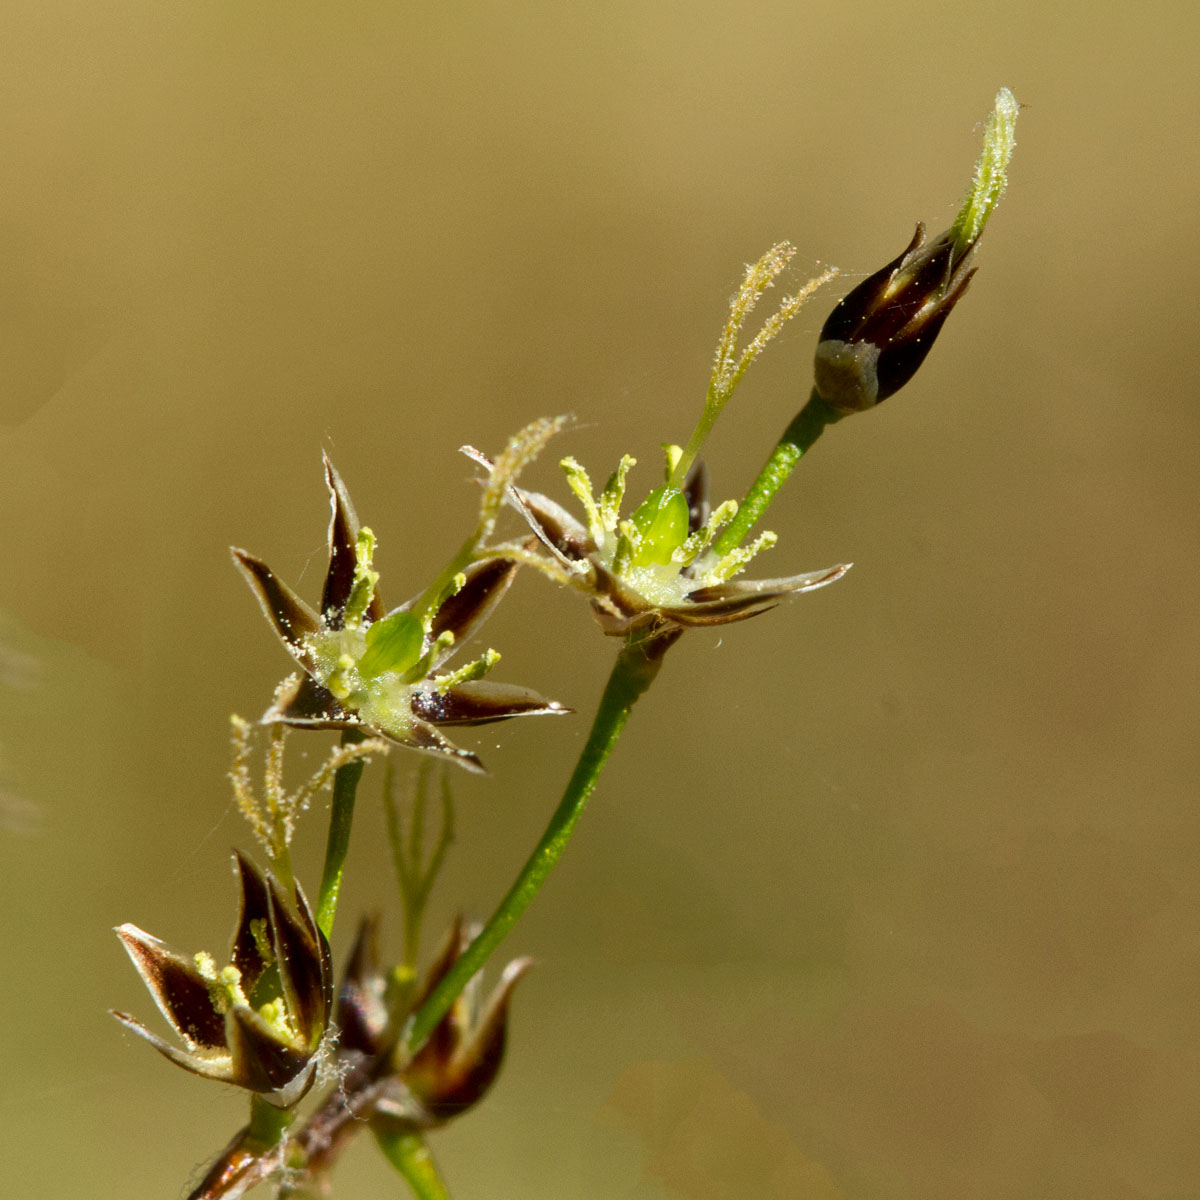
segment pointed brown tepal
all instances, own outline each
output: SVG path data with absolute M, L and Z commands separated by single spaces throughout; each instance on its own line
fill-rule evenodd
M 423 718 L 441 725 L 479 725 L 526 715 L 562 715 L 573 711 L 529 689 L 520 686 L 486 681 L 469 681 L 449 687 L 444 693 L 421 694 L 414 702 L 414 711 Z
M 466 580 L 462 588 L 442 603 L 432 621 L 430 635 L 434 640 L 445 631 L 454 634 L 454 646 L 459 646 L 468 641 L 493 612 L 508 590 L 518 570 L 517 564 L 505 559 L 492 559 L 470 565 L 464 573 Z
M 707 524 L 710 514 L 709 491 L 709 472 L 703 460 L 697 459 L 689 472 L 684 485 L 683 492 L 688 505 L 688 523 L 689 533 L 694 533 Z
M 277 691 L 272 705 L 262 717 L 263 723 L 280 722 L 292 726 L 322 729 L 345 728 L 360 723 L 354 714 L 344 709 L 328 691 L 307 675 L 292 675 L 282 683 Z
M 514 487 L 510 490 L 516 506 L 540 541 L 570 567 L 586 560 L 597 548 L 586 528 L 569 511 L 548 496 Z
M 316 633 L 320 627 L 319 619 L 312 609 L 285 584 L 277 578 L 266 564 L 244 550 L 234 547 L 230 549 L 233 558 L 257 597 L 264 612 L 297 662 L 307 668 L 310 656 L 304 648 L 304 638 Z
M 476 774 L 487 774 L 486 769 L 477 755 L 458 746 L 442 735 L 433 724 L 421 719 L 414 719 L 406 737 L 402 744 L 414 749 L 440 757 L 451 759 L 469 771 Z
M 328 534 L 329 563 L 322 594 L 321 613 L 331 628 L 341 628 L 342 613 L 351 595 L 356 567 L 356 542 L 361 527 L 346 486 L 327 455 L 323 455 L 323 461 L 326 484 L 330 494 L 331 518 Z M 380 619 L 385 613 L 377 592 L 372 598 L 367 614 L 372 621 Z
M 241 974 L 240 984 L 247 996 L 251 996 L 254 988 L 266 967 L 260 952 L 256 928 L 261 931 L 270 929 L 270 901 L 266 883 L 259 869 L 239 852 L 235 850 L 234 857 L 242 894 L 241 906 L 230 953 L 231 962 Z
M 127 922 L 115 930 L 160 1010 L 176 1032 L 192 1048 L 216 1049 L 224 1046 L 224 1021 L 212 1005 L 208 983 L 200 974 L 193 962 L 158 939 Z

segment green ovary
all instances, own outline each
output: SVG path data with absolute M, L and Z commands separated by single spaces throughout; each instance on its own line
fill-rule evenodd
M 414 684 L 405 681 L 404 672 L 419 659 L 423 643 L 419 622 L 410 613 L 399 613 L 370 627 L 323 631 L 312 638 L 309 644 L 315 659 L 314 678 L 333 695 L 344 708 L 356 714 L 363 723 L 379 727 L 389 733 L 402 736 L 412 727 L 413 717 L 411 702 Z M 384 627 L 373 639 L 369 630 Z
M 673 552 L 688 538 L 688 502 L 680 491 L 668 488 L 664 485 L 654 490 L 632 515 L 632 522 L 641 536 L 633 561 L 635 567 L 670 564 Z
M 416 663 L 423 651 L 425 631 L 419 619 L 410 612 L 398 612 L 372 624 L 365 632 L 366 649 L 356 666 L 363 677 L 372 678 L 388 672 L 404 672 Z

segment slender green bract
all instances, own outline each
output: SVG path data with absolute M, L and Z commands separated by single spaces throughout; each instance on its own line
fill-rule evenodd
M 357 787 L 364 768 L 364 760 L 358 759 L 343 765 L 335 772 L 325 859 L 317 907 L 317 924 L 327 939 L 331 937 L 345 863 L 349 846 Z M 365 737 L 358 729 L 345 729 L 340 742 L 343 746 L 361 742 Z
M 439 1175 L 435 1162 L 424 1141 L 418 1133 L 400 1133 L 378 1130 L 374 1133 L 377 1143 L 385 1156 L 405 1179 L 418 1200 L 449 1200 L 449 1194 Z
M 405 1037 L 407 1048 L 411 1053 L 421 1046 L 474 974 L 479 971 L 532 901 L 562 853 L 637 699 L 650 686 L 660 667 L 663 646 L 655 646 L 646 634 L 632 634 L 619 653 L 603 694 L 587 740 L 562 797 L 538 843 L 495 913 L 415 1014 Z
M 738 547 L 769 505 L 798 462 L 819 437 L 826 427 L 841 419 L 841 415 L 828 406 L 814 391 L 808 402 L 795 416 L 782 435 L 739 508 L 735 517 L 716 541 L 714 549 L 717 555 L 723 555 Z

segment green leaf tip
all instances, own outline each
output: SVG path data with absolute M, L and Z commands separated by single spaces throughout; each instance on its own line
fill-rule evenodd
M 1007 184 L 1007 170 L 1015 145 L 1015 127 L 1019 105 L 1010 89 L 1003 87 L 998 92 L 985 127 L 982 152 L 976 166 L 972 187 L 952 227 L 952 234 L 960 251 L 964 251 L 978 239 L 999 202 Z

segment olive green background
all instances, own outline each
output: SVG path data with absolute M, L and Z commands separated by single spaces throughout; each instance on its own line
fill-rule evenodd
M 718 498 L 740 494 L 806 391 L 815 333 L 841 289 L 901 251 L 917 219 L 948 225 L 965 187 L 995 88 L 1006 83 L 1024 105 L 1010 190 L 981 247 L 980 273 L 915 382 L 880 410 L 831 430 L 769 514 L 781 541 L 761 570 L 776 575 L 854 560 L 846 580 L 745 625 L 685 637 L 633 719 L 566 859 L 506 948 L 540 961 L 516 996 L 509 1063 L 482 1108 L 432 1140 L 456 1200 L 1010 1200 L 1196 1200 L 1200 1195 L 1200 831 L 1197 734 L 1197 23 L 1193 5 L 776 3 L 174 4 L 6 0 L 0 22 L 0 413 L 3 1006 L 0 1023 L 0 1192 L 11 1197 L 175 1197 L 243 1119 L 241 1096 L 175 1071 L 106 1016 L 110 1005 L 157 1018 L 109 927 L 129 920 L 186 949 L 223 949 L 235 911 L 229 847 L 250 845 L 226 782 L 228 714 L 259 712 L 288 663 L 227 557 L 230 542 L 252 549 L 311 598 L 319 587 L 327 511 L 318 455 L 328 447 L 379 541 L 384 595 L 394 603 L 421 588 L 468 527 L 476 497 L 461 442 L 491 450 L 532 417 L 571 411 L 578 425 L 556 445 L 604 476 L 623 450 L 640 456 L 639 486 L 656 481 L 660 441 L 685 439 L 697 414 L 725 304 L 746 262 L 783 237 L 797 245 L 793 285 L 831 261 L 844 270 L 755 369 L 706 450 Z M 431 938 L 457 909 L 486 914 L 539 832 L 577 753 L 613 653 L 577 597 L 527 575 L 485 632 L 509 678 L 574 705 L 576 718 L 495 726 L 474 740 L 493 775 L 457 779 L 460 834 L 433 906 Z M 336 949 L 367 906 L 393 903 L 373 771 L 365 786 Z M 364 1139 L 338 1169 L 338 1197 L 393 1196 L 403 1191 Z M 310 881 L 322 838 L 316 817 L 300 833 Z M 323 752 L 325 739 L 293 739 L 293 769 Z M 549 455 L 530 479 L 566 495 Z

